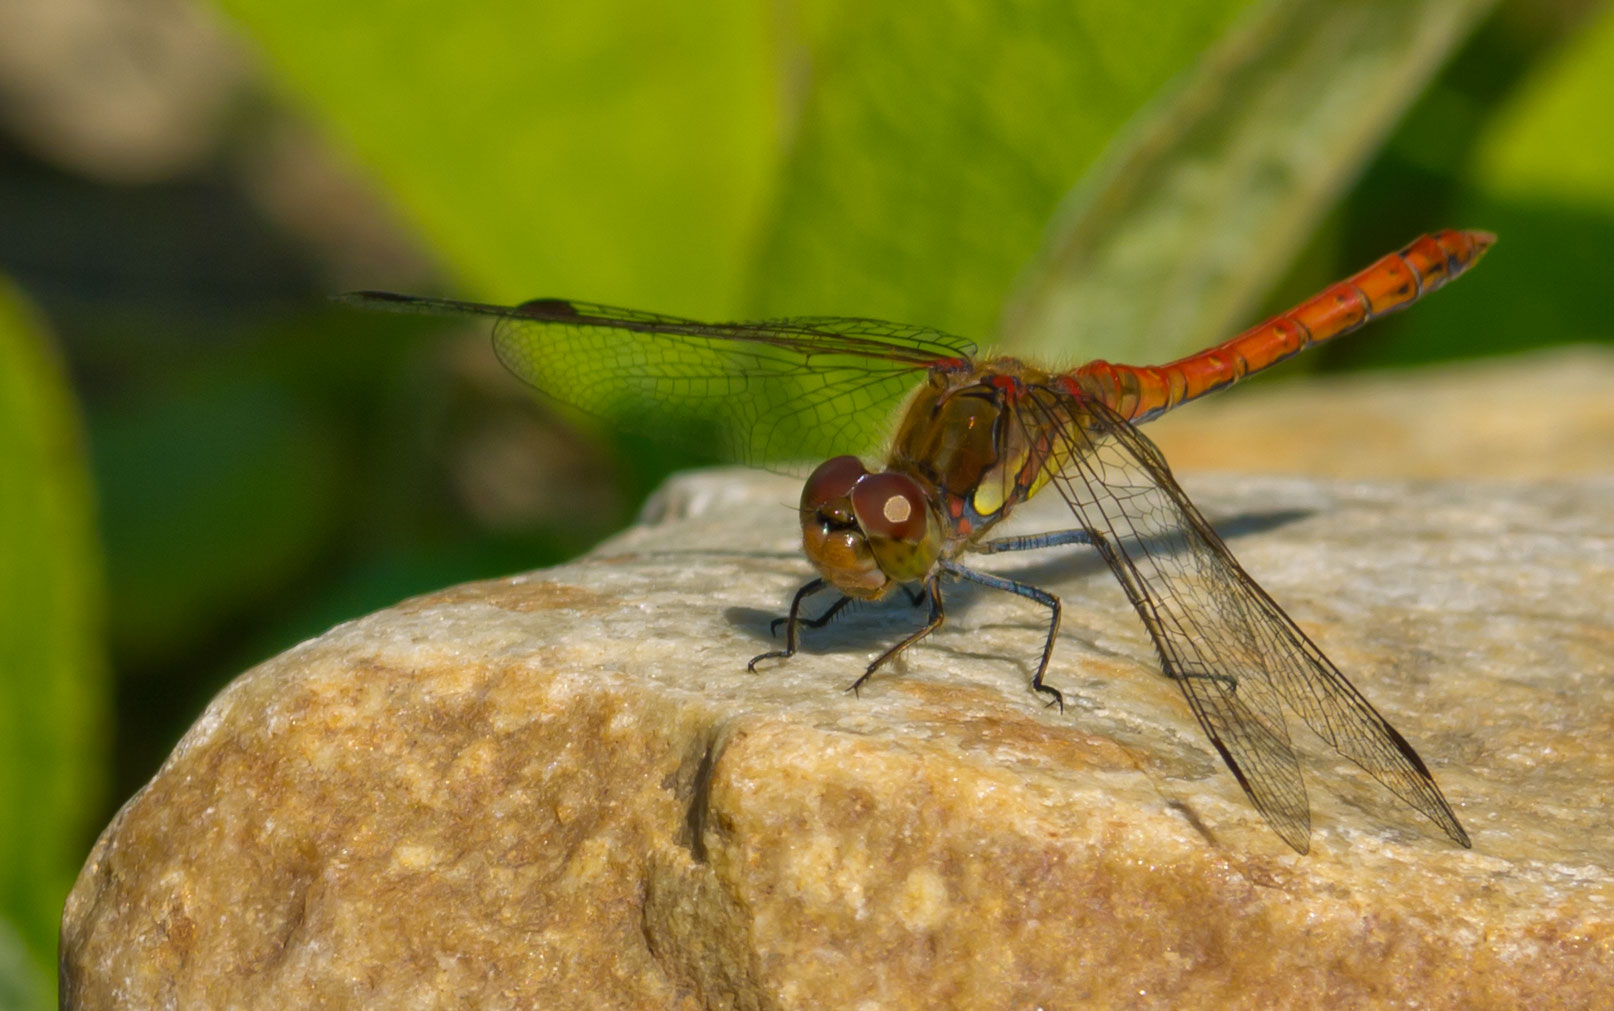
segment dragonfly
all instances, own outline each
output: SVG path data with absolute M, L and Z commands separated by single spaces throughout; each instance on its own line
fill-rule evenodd
M 1466 272 L 1495 240 L 1489 232 L 1445 230 L 1423 236 L 1296 306 L 1214 347 L 1161 366 L 1136 367 L 1095 360 L 1066 371 L 1051 371 L 1009 356 L 981 356 L 972 341 L 933 329 L 858 318 L 802 317 L 718 324 L 551 297 L 508 307 L 369 290 L 340 297 L 365 308 L 492 319 L 495 354 L 513 374 L 557 401 L 668 442 L 764 467 L 824 458 L 806 479 L 799 508 L 804 553 L 819 574 L 799 588 L 787 610 L 783 648 L 760 654 L 748 666 L 795 655 L 803 627 L 821 627 L 851 602 L 877 600 L 902 586 L 917 607 L 928 601 L 928 620 L 870 662 L 851 689 L 942 626 L 946 616 L 944 584 L 963 581 L 1018 595 L 1046 609 L 1049 623 L 1030 689 L 1063 709 L 1063 695 L 1045 680 L 1061 622 L 1061 601 L 1044 589 L 966 565 L 965 556 L 1080 545 L 1097 552 L 1122 586 L 1153 642 L 1163 673 L 1178 685 L 1203 731 L 1259 814 L 1284 842 L 1303 855 L 1310 846 L 1311 808 L 1284 713 L 1291 713 L 1463 848 L 1470 840 L 1419 754 L 1244 569 L 1181 489 L 1162 454 L 1137 426 L 1418 300 Z M 1050 487 L 1068 506 L 1069 528 L 1030 535 L 994 535 L 1018 505 Z M 835 598 L 817 617 L 804 616 L 804 603 L 822 593 Z M 885 443 L 884 467 L 868 466 Z

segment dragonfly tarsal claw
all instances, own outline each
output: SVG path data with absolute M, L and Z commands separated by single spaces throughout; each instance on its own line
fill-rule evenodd
M 786 659 L 792 656 L 794 652 L 793 650 L 780 650 L 776 651 L 771 651 L 760 654 L 750 660 L 747 666 L 749 672 L 756 673 L 756 665 L 763 661 L 771 659 Z
M 860 690 L 887 658 L 891 655 L 889 653 L 875 661 L 853 682 L 847 686 L 846 691 L 860 697 Z
M 1044 706 L 1048 708 L 1057 706 L 1060 713 L 1064 712 L 1063 694 L 1057 689 L 1041 683 L 1033 685 L 1034 690 L 1050 697 Z

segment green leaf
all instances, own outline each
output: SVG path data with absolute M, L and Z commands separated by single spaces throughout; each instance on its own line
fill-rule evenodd
M 462 280 L 460 292 L 507 300 L 548 294 L 707 317 L 749 312 L 841 312 L 939 324 L 979 337 L 989 333 L 1005 296 L 1059 200 L 1122 124 L 1226 27 L 1245 0 L 1194 0 L 1157 9 L 1102 0 L 1031 0 L 985 5 L 959 0 L 921 11 L 893 0 L 775 8 L 729 0 L 693 5 L 632 2 L 559 6 L 501 2 L 434 8 L 429 18 L 400 0 L 351 8 L 297 1 L 219 0 L 264 50 L 280 81 L 364 162 Z
M 1163 361 L 1213 345 L 1250 323 L 1250 314 L 1426 82 L 1493 0 L 1383 0 L 1346 4 L 1323 0 L 1268 3 L 1238 23 L 1181 82 L 1133 124 L 1069 198 L 1005 317 L 1004 344 L 1018 353 L 1053 358 L 1080 351 L 1140 363 Z
M 105 671 L 99 636 L 102 599 L 100 563 L 92 525 L 89 486 L 78 420 L 60 368 L 32 317 L 12 287 L 0 281 L 0 489 L 0 679 L 0 919 L 13 924 L 36 969 L 52 979 L 61 906 L 86 849 L 88 820 L 99 809 L 105 739 Z
M 513 302 L 544 294 L 589 299 L 702 315 L 729 312 L 777 151 L 779 103 L 766 5 L 739 0 L 689 4 L 605 0 L 578 4 L 536 4 L 518 0 L 432 5 L 386 0 L 357 5 L 294 0 L 219 0 L 261 48 L 283 85 L 385 184 L 388 193 L 458 276 L 457 292 Z
M 1576 342 L 1614 343 L 1608 292 L 1608 251 L 1614 244 L 1614 117 L 1608 113 L 1608 96 L 1614 93 L 1614 6 L 1518 5 L 1502 9 L 1452 75 L 1422 99 L 1409 124 L 1388 151 L 1401 171 L 1356 202 L 1364 206 L 1431 192 L 1421 181 L 1446 172 L 1459 180 L 1446 215 L 1453 223 L 1495 231 L 1500 241 L 1458 293 L 1436 297 L 1403 322 L 1404 340 L 1391 327 L 1375 333 L 1373 341 L 1353 342 L 1348 360 L 1354 365 L 1377 365 L 1481 356 Z
M 1614 93 L 1614 6 L 1605 6 L 1600 15 L 1550 60 L 1544 61 L 1491 119 L 1473 156 L 1472 183 L 1494 200 L 1510 199 L 1549 202 L 1614 216 L 1614 117 L 1609 110 L 1609 96 Z
M 884 0 L 838 6 L 817 30 L 811 48 L 799 138 L 778 187 L 779 199 L 754 276 L 756 303 L 765 314 L 838 313 L 933 325 L 988 343 L 1006 299 L 1065 192 L 1092 166 L 1113 135 L 1232 22 L 1243 3 L 1225 0 L 1156 4 L 1118 4 L 1104 0 L 1034 0 L 989 5 L 962 0 L 922 7 Z

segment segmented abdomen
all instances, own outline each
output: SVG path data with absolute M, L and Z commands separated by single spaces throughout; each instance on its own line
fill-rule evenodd
M 1161 366 L 1123 366 L 1096 359 L 1068 375 L 1086 395 L 1098 397 L 1128 420 L 1145 422 L 1175 407 L 1226 386 L 1296 354 L 1308 346 L 1354 331 L 1374 318 L 1405 307 L 1468 270 L 1495 240 L 1493 234 L 1477 231 L 1445 230 L 1422 237 L 1295 307 L 1215 347 Z

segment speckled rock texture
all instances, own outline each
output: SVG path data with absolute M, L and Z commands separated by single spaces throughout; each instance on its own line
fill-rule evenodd
M 968 587 L 952 591 L 950 623 L 855 697 L 840 690 L 921 615 L 903 604 L 869 606 L 808 637 L 803 654 L 747 672 L 746 660 L 772 646 L 768 625 L 809 571 L 795 550 L 794 481 L 739 471 L 692 473 L 668 485 L 648 519 L 572 565 L 448 589 L 347 624 L 241 675 L 204 713 L 151 784 L 127 803 L 92 852 L 63 915 L 62 981 L 65 1007 L 892 1008 L 1606 1008 L 1614 973 L 1614 434 L 1594 420 L 1564 449 L 1549 441 L 1491 477 L 1485 439 L 1443 443 L 1472 460 L 1468 478 L 1408 476 L 1406 439 L 1378 447 L 1391 479 L 1209 475 L 1173 430 L 1160 431 L 1184 484 L 1248 569 L 1424 755 L 1475 842 L 1463 851 L 1293 722 L 1311 790 L 1313 851 L 1299 857 L 1267 829 L 1207 743 L 1108 570 L 1081 548 L 985 561 L 1060 594 L 1067 614 L 1049 677 L 1068 700 L 1062 715 L 1028 692 L 1043 616 L 1025 600 Z M 1345 459 L 1392 410 L 1344 431 L 1313 434 L 1298 417 L 1396 402 L 1398 378 L 1275 392 L 1256 428 L 1206 417 L 1230 441 L 1257 439 L 1300 464 Z M 1542 382 L 1561 359 L 1505 364 L 1514 382 Z M 1495 405 L 1448 396 L 1483 435 Z M 1595 354 L 1597 403 L 1606 405 L 1614 364 Z M 1461 371 L 1432 374 L 1421 393 L 1475 380 Z M 1540 409 L 1585 419 L 1559 399 L 1542 391 Z M 1020 528 L 1059 523 L 1048 500 Z

